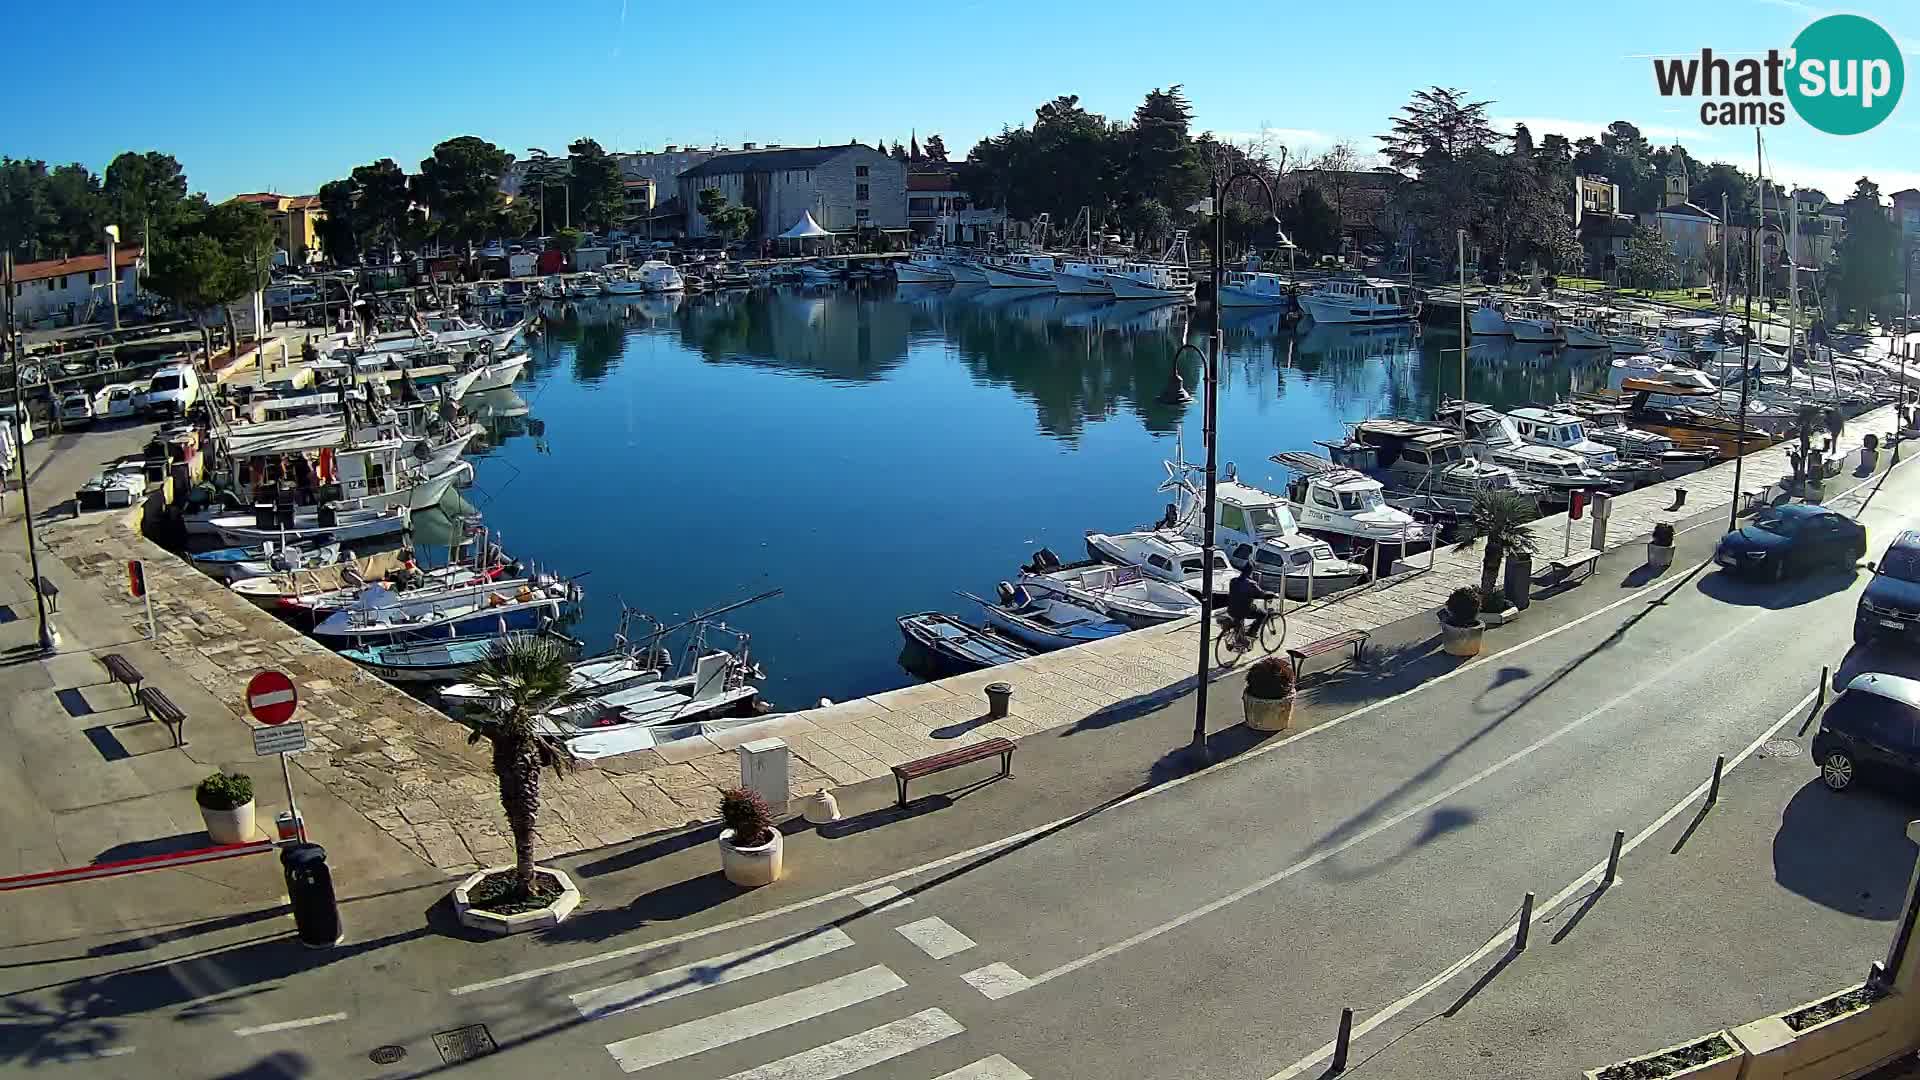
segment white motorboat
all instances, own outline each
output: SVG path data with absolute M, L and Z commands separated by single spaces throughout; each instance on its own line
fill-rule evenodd
M 669 263 L 657 260 L 647 260 L 635 272 L 640 278 L 646 293 L 664 293 L 679 292 L 685 290 L 685 281 L 677 269 Z
M 326 536 L 344 542 L 357 542 L 399 534 L 408 528 L 411 511 L 404 506 L 375 509 L 333 511 L 324 506 L 294 512 L 289 515 L 260 512 L 252 514 L 224 514 L 190 520 L 189 532 L 217 536 L 228 544 L 244 546 L 258 545 L 266 542 L 313 543 Z
M 1505 317 L 1510 335 L 1516 343 L 1558 343 L 1565 340 L 1554 311 L 1540 302 L 1513 301 L 1506 304 Z
M 1385 502 L 1383 483 L 1354 469 L 1337 466 L 1327 459 L 1299 451 L 1275 453 L 1270 459 L 1294 472 L 1288 486 L 1287 507 L 1304 532 L 1338 539 L 1344 543 L 1389 546 L 1405 549 L 1430 543 L 1434 537 L 1432 526 Z
M 1115 271 L 1108 275 L 1107 282 L 1114 296 L 1123 300 L 1154 299 L 1172 299 L 1191 300 L 1196 292 L 1188 264 L 1187 230 L 1177 230 L 1167 252 L 1157 261 L 1123 261 Z
M 219 549 L 195 554 L 191 557 L 195 565 L 215 578 L 229 583 L 300 570 L 311 570 L 332 566 L 340 562 L 341 550 L 339 543 L 331 542 L 313 545 L 279 545 L 270 541 L 257 547 L 240 547 Z
M 1417 305 L 1407 299 L 1405 285 L 1382 279 L 1330 279 L 1299 295 L 1299 303 L 1306 314 L 1319 323 L 1388 323 L 1409 321 L 1417 316 Z
M 1510 410 L 1507 415 L 1507 425 L 1525 442 L 1568 452 L 1580 458 L 1588 468 L 1608 476 L 1621 471 L 1620 453 L 1616 447 L 1588 438 L 1584 418 L 1567 412 L 1537 407 L 1526 407 Z
M 565 281 L 562 275 L 556 274 L 549 274 L 538 283 L 539 296 L 546 299 L 564 299 L 567 294 Z
M 381 585 L 368 586 L 352 604 L 323 618 L 312 629 L 312 634 L 334 648 L 357 647 L 388 641 L 446 639 L 542 630 L 557 619 L 565 605 L 579 600 L 578 589 L 572 584 L 548 579 L 539 582 L 517 581 L 427 595 L 403 596 Z
M 980 600 L 988 627 L 1038 651 L 1051 651 L 1112 637 L 1132 629 L 1129 624 L 1108 617 L 1104 612 L 1048 596 L 1036 596 L 1024 588 L 1001 582 L 999 603 Z
M 1119 534 L 1088 532 L 1085 537 L 1090 556 L 1120 565 L 1137 567 L 1149 577 L 1176 585 L 1198 596 L 1204 592 L 1204 550 L 1177 530 L 1170 529 L 1145 529 Z M 1234 570 L 1217 548 L 1213 553 L 1213 590 L 1216 597 L 1225 595 Z
M 595 696 L 603 695 L 660 682 L 663 676 L 659 654 L 651 657 L 629 652 L 613 652 L 576 661 L 570 665 L 568 684 L 573 691 Z M 478 705 L 487 699 L 487 694 L 478 686 L 468 681 L 441 688 L 437 695 L 443 704 L 457 711 Z
M 1512 331 L 1508 324 L 1503 306 L 1491 295 L 1482 297 L 1470 313 L 1468 322 L 1470 335 L 1474 337 L 1512 337 Z
M 1227 273 L 1222 284 L 1218 303 L 1224 308 L 1288 308 L 1294 304 L 1294 288 L 1292 283 L 1276 273 L 1241 270 Z
M 818 262 L 802 263 L 797 269 L 803 282 L 809 284 L 830 284 L 844 279 L 846 275 L 845 267 L 837 267 Z
M 691 674 L 598 693 L 582 703 L 547 713 L 535 722 L 541 732 L 563 740 L 571 757 L 590 759 L 652 748 L 654 729 L 689 724 L 751 710 L 759 690 L 751 681 L 756 670 L 751 662 L 723 651 L 710 651 L 698 657 Z
M 480 363 L 452 377 L 447 384 L 452 398 L 458 400 L 470 393 L 479 393 L 509 387 L 530 361 L 530 354 L 523 352 L 495 360 Z
M 1369 573 L 1364 565 L 1338 557 L 1329 543 L 1303 534 L 1284 498 L 1229 478 L 1216 483 L 1216 539 L 1230 564 L 1241 569 L 1251 562 L 1261 586 L 1295 599 L 1318 597 L 1366 583 Z M 1199 500 L 1190 500 L 1184 523 L 1189 536 L 1197 538 L 1202 528 Z
M 1591 311 L 1559 305 L 1550 305 L 1560 328 L 1564 343 L 1569 349 L 1610 348 L 1607 319 Z
M 564 279 L 564 288 L 566 296 L 570 298 L 588 298 L 602 295 L 603 290 L 598 276 L 590 272 L 567 274 Z
M 951 252 L 940 257 L 948 273 L 957 284 L 985 285 L 988 281 L 985 272 L 971 257 Z
M 1053 275 L 1055 290 L 1063 295 L 1108 296 L 1115 295 L 1109 280 L 1121 269 L 1124 260 L 1113 256 L 1080 255 L 1063 257 Z
M 1519 436 L 1512 421 L 1496 410 L 1482 405 L 1454 401 L 1445 403 L 1436 410 L 1436 419 L 1456 431 L 1464 430 L 1464 448 L 1478 458 L 1509 469 L 1517 477 L 1552 494 L 1555 502 L 1563 501 L 1571 491 L 1629 486 L 1632 478 L 1606 475 L 1589 468 L 1582 456 L 1563 449 L 1527 442 Z
M 1022 252 L 987 257 L 981 267 L 990 288 L 1047 289 L 1054 289 L 1054 273 L 1058 265 L 1056 257 L 1047 253 Z
M 894 262 L 893 268 L 897 281 L 903 284 L 946 284 L 955 281 L 950 268 L 944 257 L 930 252 L 915 252 L 908 259 Z
M 231 583 L 232 591 L 267 609 L 323 616 L 352 605 L 370 583 L 382 583 L 403 598 L 492 582 L 503 570 L 499 567 L 483 571 L 462 563 L 421 571 L 408 564 L 395 565 L 393 560 L 406 554 L 403 550 L 318 571 L 311 570 L 277 574 Z
M 636 271 L 624 264 L 608 264 L 602 268 L 605 291 L 611 295 L 638 295 L 647 292 L 645 282 Z
M 1585 430 L 1591 439 L 1613 447 L 1626 459 L 1647 461 L 1659 467 L 1663 476 L 1669 479 L 1692 473 L 1715 463 L 1719 453 L 1710 447 L 1680 447 L 1668 436 L 1629 426 L 1625 420 L 1625 409 L 1596 402 L 1577 402 L 1573 407 L 1585 422 Z
M 498 328 L 471 323 L 457 316 L 415 317 L 413 328 L 407 330 L 381 335 L 364 347 L 366 354 L 403 353 L 434 348 L 478 348 L 488 344 L 496 351 L 504 351 L 526 326 L 524 320 Z
M 1151 626 L 1198 613 L 1199 601 L 1182 587 L 1146 577 L 1136 566 L 1116 566 L 1097 558 L 1063 565 L 1055 554 L 1045 547 L 1036 550 L 1033 561 L 1024 567 L 1015 584 L 1037 597 L 1060 600 L 1096 611 L 1135 628 Z

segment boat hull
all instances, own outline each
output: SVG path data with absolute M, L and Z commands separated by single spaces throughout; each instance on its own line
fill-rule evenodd
M 950 260 L 947 265 L 949 274 L 956 283 L 967 284 L 984 284 L 987 280 L 985 272 L 978 266 L 963 260 Z
M 1478 307 L 1473 310 L 1469 317 L 1469 328 L 1471 336 L 1480 337 L 1512 337 L 1513 332 L 1503 313 L 1496 308 Z
M 518 356 L 488 364 L 478 370 L 477 376 L 465 388 L 466 392 L 482 392 L 495 389 L 501 389 L 511 385 L 528 362 L 530 358 L 526 356 Z
M 1377 325 L 1408 322 L 1413 315 L 1402 308 L 1356 307 L 1348 303 L 1319 299 L 1310 294 L 1301 297 L 1301 305 L 1306 314 L 1318 323 L 1345 325 Z
M 908 262 L 896 262 L 893 267 L 897 281 L 904 284 L 948 284 L 954 281 L 952 274 L 944 270 L 933 269 Z
M 1037 289 L 1054 289 L 1053 274 L 1035 271 L 1017 270 L 989 265 L 983 270 L 988 286 L 996 288 Z
M 1112 293 L 1118 299 L 1172 299 L 1191 300 L 1194 296 L 1194 287 L 1191 283 L 1184 287 L 1164 287 L 1146 284 L 1121 276 L 1116 276 L 1108 280 Z
M 985 617 L 989 627 L 1037 651 L 1053 651 L 1114 636 L 1118 632 L 1118 628 L 1103 628 L 1099 623 L 1058 630 L 1051 629 L 1015 615 L 998 606 L 986 606 Z
M 952 616 L 937 612 L 924 612 L 897 619 L 903 636 L 910 645 L 921 650 L 943 673 L 956 673 L 983 669 L 1031 657 L 1035 652 L 1024 644 L 966 624 Z
M 1055 271 L 1052 276 L 1054 286 L 1057 292 L 1063 295 L 1108 296 L 1115 295 L 1107 277 L 1103 276 L 1085 276 L 1064 271 Z

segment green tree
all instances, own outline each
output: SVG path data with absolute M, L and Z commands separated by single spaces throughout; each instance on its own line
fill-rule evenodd
M 584 138 L 570 144 L 568 162 L 572 202 L 578 220 L 602 229 L 609 228 L 620 220 L 624 211 L 624 183 L 617 160 L 592 139 Z
M 391 158 L 384 158 L 370 164 L 354 168 L 349 176 L 354 188 L 355 222 L 357 247 L 362 251 L 386 256 L 408 231 L 408 219 L 412 201 L 406 174 Z
M 236 278 L 233 262 L 215 239 L 202 233 L 193 233 L 160 239 L 150 256 L 143 285 L 147 290 L 168 300 L 195 320 L 201 331 L 205 353 L 210 357 L 212 352 L 210 329 L 205 317 L 208 312 L 238 295 L 233 289 Z
M 431 156 L 421 161 L 419 171 L 409 186 L 415 201 L 427 205 L 442 239 L 458 244 L 482 240 L 497 204 L 500 178 L 514 158 L 487 140 L 472 136 L 461 136 L 438 143 Z
M 338 265 L 356 265 L 360 260 L 358 214 L 355 200 L 356 189 L 352 179 L 340 179 L 327 182 L 319 188 L 318 197 L 322 216 L 317 225 L 320 244 L 328 259 Z
M 750 234 L 757 218 L 757 212 L 751 207 L 730 204 L 723 192 L 716 188 L 701 189 L 698 196 L 697 209 L 707 221 L 711 231 L 728 239 L 739 240 Z
M 547 766 L 561 773 L 570 761 L 564 748 L 537 728 L 538 718 L 549 711 L 578 703 L 584 695 L 572 685 L 570 659 L 559 643 L 547 636 L 513 635 L 497 641 L 470 679 L 484 695 L 482 707 L 461 719 L 470 729 L 469 743 L 489 742 L 501 805 L 514 840 L 515 865 L 511 875 L 521 898 L 531 897 L 536 866 L 535 831 L 540 804 L 541 773 Z
M 562 224 L 570 224 L 570 193 L 567 160 L 542 153 L 535 154 L 530 158 L 521 183 L 521 192 L 536 201 L 536 215 L 543 230 L 548 231 Z
M 582 238 L 582 233 L 578 230 L 564 227 L 554 232 L 548 243 L 548 249 L 571 255 L 578 247 Z
M 1836 253 L 1837 271 L 1832 289 L 1835 306 L 1841 320 L 1864 325 L 1869 315 L 1884 310 L 1901 285 L 1897 253 L 1898 239 L 1894 224 L 1881 203 L 1878 186 L 1866 177 L 1861 177 L 1846 203 L 1848 230 Z
M 1717 215 L 1721 212 L 1722 199 L 1724 195 L 1729 215 L 1735 221 L 1749 220 L 1752 215 L 1757 188 L 1752 177 L 1735 165 L 1723 162 L 1715 162 L 1696 174 L 1691 186 L 1689 200 Z
M 1621 278 L 1630 285 L 1648 291 L 1672 287 L 1678 283 L 1680 268 L 1672 246 L 1658 230 L 1646 225 L 1636 225 L 1628 243 L 1625 257 L 1620 266 Z
M 1492 593 L 1497 587 L 1503 560 L 1510 554 L 1533 555 L 1536 549 L 1536 538 L 1525 525 L 1539 516 L 1535 501 L 1514 491 L 1489 490 L 1478 493 L 1474 498 L 1470 518 L 1465 524 L 1464 537 L 1455 544 L 1456 550 L 1466 550 L 1476 543 L 1484 543 L 1481 588 L 1483 595 Z
M 941 135 L 937 134 L 931 134 L 924 144 L 923 149 L 926 160 L 931 163 L 944 165 L 948 163 L 948 153 Z
M 143 244 L 151 246 L 155 238 L 174 228 L 186 211 L 188 181 L 178 161 L 170 155 L 152 151 L 142 153 L 129 151 L 117 155 L 109 164 L 104 174 L 102 188 L 110 216 L 126 236 L 140 235 Z
M 1134 197 L 1155 199 L 1168 206 L 1191 205 L 1205 184 L 1204 167 L 1189 135 L 1192 110 L 1180 84 L 1164 90 L 1153 88 L 1135 111 L 1132 126 L 1117 149 L 1124 156 L 1120 164 L 1125 193 Z
M 45 163 L 37 160 L 8 158 L 0 158 L 0 247 L 15 252 L 18 259 L 29 260 L 38 258 L 41 239 L 50 222 L 51 213 L 45 188 Z
M 1305 251 L 1314 254 L 1338 254 L 1340 249 L 1339 221 L 1330 204 L 1317 185 L 1309 183 L 1302 188 L 1295 203 L 1283 209 L 1282 216 L 1291 240 Z
M 54 168 L 46 175 L 45 186 L 48 217 L 42 238 L 43 256 L 59 258 L 71 257 L 104 249 L 105 202 L 102 196 L 100 180 L 83 165 L 72 163 Z
M 1408 192 L 1407 207 L 1417 231 L 1435 249 L 1452 244 L 1456 230 L 1471 228 L 1481 201 L 1478 196 L 1483 176 L 1493 163 L 1493 146 L 1500 138 L 1491 127 L 1486 111 L 1490 101 L 1470 101 L 1460 89 L 1435 86 L 1416 92 L 1392 122 L 1389 133 L 1379 136 L 1383 155 L 1397 169 L 1416 172 L 1419 180 Z

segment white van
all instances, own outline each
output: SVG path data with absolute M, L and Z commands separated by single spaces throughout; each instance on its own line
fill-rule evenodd
M 200 383 L 192 364 L 172 364 L 160 368 L 156 371 L 146 389 L 137 399 L 136 404 L 139 412 L 144 416 L 166 415 L 171 416 L 183 415 L 200 398 Z

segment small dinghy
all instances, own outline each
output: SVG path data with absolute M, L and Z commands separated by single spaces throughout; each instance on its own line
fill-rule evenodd
M 950 614 L 930 611 L 899 617 L 897 623 L 905 639 L 925 652 L 943 675 L 982 669 L 1034 656 L 1034 649 L 989 630 L 973 626 Z
M 519 635 L 499 635 L 495 634 L 416 642 L 393 642 L 340 650 L 340 655 L 352 660 L 389 682 L 444 682 L 463 678 L 492 652 L 498 643 Z M 576 651 L 580 642 L 554 635 Z
M 312 543 L 280 546 L 270 542 L 254 547 L 229 547 L 192 555 L 192 560 L 202 570 L 217 578 L 231 583 L 301 570 L 311 570 L 334 566 L 341 561 L 341 545 L 322 533 Z
M 1034 596 L 1023 588 L 1002 581 L 998 587 L 1002 602 L 997 603 L 969 596 L 983 606 L 989 627 L 1038 651 L 1051 651 L 1119 635 L 1131 629 L 1127 624 L 1110 619 L 1102 612 L 1059 600 Z
M 1199 601 L 1182 587 L 1146 577 L 1137 566 L 1117 566 L 1096 558 L 1063 565 L 1050 549 L 1040 548 L 1015 583 L 1034 596 L 1060 600 L 1103 613 L 1136 629 L 1159 624 L 1199 613 Z
M 644 656 L 615 653 L 583 659 L 572 663 L 568 681 L 571 688 L 588 695 L 600 696 L 661 680 L 666 659 L 663 653 L 657 653 L 650 662 Z M 443 704 L 454 710 L 468 708 L 485 700 L 487 696 L 481 688 L 471 682 L 460 682 L 442 689 L 438 694 Z

